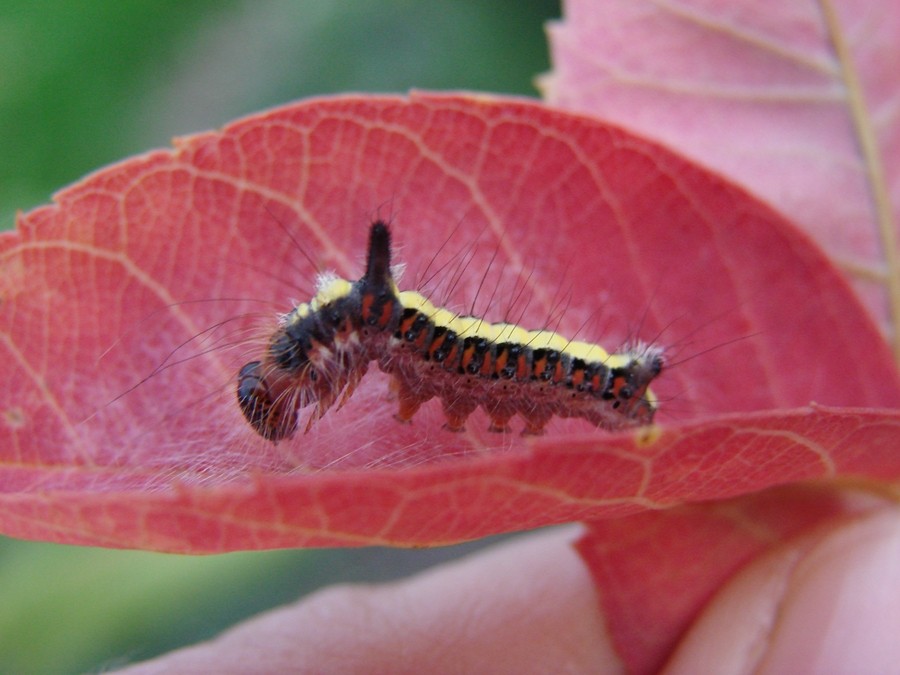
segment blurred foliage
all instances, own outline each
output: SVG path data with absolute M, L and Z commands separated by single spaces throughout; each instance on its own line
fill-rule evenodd
M 406 0 L 268 0 L 257 2 L 76 0 L 35 3 L 31 0 L 3 0 L 0 11 L 0 125 L 0 216 L 4 227 L 11 227 L 14 213 L 48 201 L 52 192 L 101 166 L 137 152 L 168 145 L 172 137 L 216 127 L 235 117 L 302 97 L 348 91 L 406 92 L 410 89 L 466 89 L 534 95 L 532 78 L 549 67 L 542 24 L 558 13 L 558 2 L 458 0 L 454 2 Z
M 197 0 L 56 0 L 52 3 L 6 0 L 0 5 L 0 167 L 0 228 L 12 227 L 15 212 L 48 202 L 53 192 L 89 172 L 134 153 L 168 145 L 171 138 L 218 126 L 235 117 L 302 97 L 348 91 L 404 92 L 410 89 L 462 89 L 533 95 L 532 77 L 549 68 L 543 23 L 559 14 L 558 0 L 479 0 L 264 0 L 257 2 Z M 357 550 L 245 553 L 203 558 L 59 546 L 0 539 L 0 673 L 82 672 L 121 665 L 212 636 L 236 621 L 335 581 L 394 579 L 472 549 L 472 545 L 432 551 Z

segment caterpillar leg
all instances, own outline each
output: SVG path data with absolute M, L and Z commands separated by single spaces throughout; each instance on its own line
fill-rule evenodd
M 533 412 L 528 415 L 522 415 L 525 422 L 525 426 L 522 432 L 522 436 L 530 435 L 537 436 L 545 434 L 545 427 L 553 415 L 549 413 L 539 413 Z
M 368 368 L 367 364 L 362 364 L 361 366 L 351 370 L 347 378 L 346 384 L 339 400 L 338 399 L 336 410 L 340 410 L 350 398 L 357 388 L 362 379 L 366 373 Z
M 424 402 L 429 399 L 416 394 L 403 378 L 395 374 L 392 378 L 391 383 L 391 387 L 394 391 L 397 397 L 398 403 L 398 410 L 393 417 L 397 420 L 404 423 L 410 422 L 415 414 Z
M 524 420 L 525 425 L 521 433 L 524 436 L 530 435 L 535 436 L 543 435 L 545 431 L 545 427 L 552 418 L 554 414 L 554 409 L 547 401 L 540 398 L 536 398 L 529 400 L 520 400 L 516 406 L 518 414 Z
M 342 393 L 348 385 L 351 375 L 344 371 L 334 368 L 329 371 L 323 371 L 318 374 L 315 398 L 316 406 L 308 419 L 304 433 L 309 432 L 314 424 L 325 415 L 327 411 L 333 407 Z
M 496 404 L 489 406 L 484 406 L 490 418 L 490 423 L 488 430 L 493 433 L 507 433 L 511 431 L 509 422 L 516 412 L 516 406 L 509 404 Z
M 446 418 L 445 429 L 455 432 L 460 432 L 464 430 L 465 423 L 470 414 L 474 411 L 478 404 L 472 401 L 463 401 L 457 398 L 453 400 L 442 399 L 443 412 Z
M 488 427 L 488 431 L 494 433 L 508 433 L 512 430 L 509 425 L 509 421 L 513 415 L 491 415 L 491 421 Z

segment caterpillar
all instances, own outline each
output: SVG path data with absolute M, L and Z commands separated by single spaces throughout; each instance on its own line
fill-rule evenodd
M 416 291 L 399 291 L 391 269 L 391 234 L 387 223 L 377 219 L 370 227 L 365 274 L 354 283 L 330 273 L 319 276 L 315 297 L 282 316 L 261 359 L 244 364 L 237 376 L 237 398 L 244 417 L 258 434 L 273 443 L 291 437 L 297 429 L 300 410 L 315 403 L 306 431 L 334 405 L 342 406 L 352 395 L 373 361 L 389 376 L 400 405 L 395 418 L 408 423 L 423 403 L 435 397 L 441 400 L 448 430 L 462 431 L 467 417 L 480 406 L 489 415 L 491 431 L 508 432 L 510 420 L 517 414 L 526 422 L 522 434 L 540 434 L 553 416 L 582 418 L 601 428 L 612 431 L 651 423 L 659 403 L 648 387 L 664 368 L 663 349 L 636 341 L 611 354 L 596 344 L 571 340 L 549 330 L 528 330 L 514 324 L 487 322 L 476 316 L 462 316 L 435 305 Z

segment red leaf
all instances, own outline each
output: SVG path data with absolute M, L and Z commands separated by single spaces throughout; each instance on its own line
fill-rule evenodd
M 812 234 L 855 282 L 874 315 L 892 326 L 886 333 L 900 336 L 900 267 L 897 256 L 897 231 L 900 226 L 900 69 L 900 5 L 890 0 L 814 3 L 797 1 L 776 3 L 687 1 L 672 5 L 613 0 L 602 2 L 566 0 L 563 20 L 549 29 L 554 72 L 543 81 L 547 102 L 623 124 L 647 138 L 654 138 L 741 183 L 771 203 Z
M 782 410 L 815 402 L 832 406 L 897 407 L 900 391 L 890 354 L 837 272 L 804 236 L 757 200 L 655 145 L 599 123 L 516 100 L 416 95 L 410 99 L 359 97 L 299 103 L 238 122 L 221 131 L 180 140 L 174 152 L 158 151 L 101 171 L 58 195 L 56 204 L 21 217 L 18 231 L 3 237 L 0 321 L 7 367 L 2 374 L 3 439 L 0 460 L 0 521 L 5 534 L 58 541 L 195 552 L 306 545 L 444 544 L 497 532 L 749 492 L 790 481 L 848 475 L 894 480 L 899 467 L 889 448 L 897 439 L 897 413 L 877 410 Z M 579 421 L 556 422 L 539 441 L 486 433 L 486 418 L 474 415 L 464 435 L 443 431 L 440 409 L 432 402 L 408 426 L 395 423 L 383 376 L 371 373 L 346 407 L 325 417 L 310 434 L 275 446 L 256 437 L 243 421 L 234 399 L 235 373 L 256 353 L 276 314 L 311 292 L 312 265 L 289 239 L 288 231 L 315 261 L 351 277 L 359 274 L 368 218 L 382 205 L 393 213 L 398 255 L 408 263 L 404 288 L 449 264 L 435 299 L 468 309 L 481 282 L 499 295 L 483 291 L 476 306 L 498 321 L 521 285 L 527 298 L 508 313 L 531 327 L 544 325 L 566 305 L 559 331 L 616 345 L 635 331 L 669 345 L 673 365 L 659 381 L 665 431 L 615 435 L 593 432 Z M 765 409 L 776 412 L 709 417 Z

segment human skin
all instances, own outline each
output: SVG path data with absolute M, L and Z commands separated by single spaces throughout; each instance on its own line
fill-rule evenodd
M 527 535 L 396 583 L 377 585 L 344 585 L 332 587 L 243 623 L 214 639 L 120 671 L 133 675 L 164 673 L 326 672 L 333 673 L 472 672 L 513 673 L 534 672 L 613 673 L 625 670 L 608 635 L 593 579 L 572 545 L 582 532 L 576 525 Z M 688 629 L 666 664 L 666 673 L 707 672 L 712 665 L 718 673 L 837 672 L 891 672 L 900 659 L 900 508 L 888 506 L 824 532 L 782 544 L 749 564 L 718 592 Z

